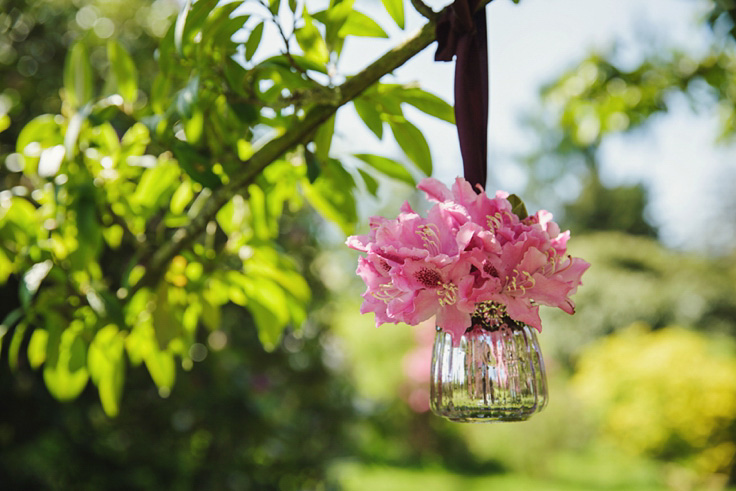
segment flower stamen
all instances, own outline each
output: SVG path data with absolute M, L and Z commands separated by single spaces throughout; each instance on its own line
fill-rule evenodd
M 502 304 L 491 301 L 486 301 L 476 304 L 476 308 L 472 316 L 474 323 L 479 323 L 488 328 L 496 327 L 504 323 L 504 319 L 507 315 L 506 307 Z
M 432 255 L 436 255 L 440 253 L 440 245 L 439 228 L 435 223 L 431 223 L 420 226 L 416 232 L 420 237 L 424 246 Z
M 458 288 L 455 284 L 450 282 L 451 283 L 440 283 L 440 288 L 437 293 L 439 297 L 440 306 L 453 305 L 457 300 L 457 294 Z
M 391 284 L 381 284 L 376 291 L 371 292 L 371 295 L 375 298 L 382 301 L 387 304 L 398 296 L 401 293 Z

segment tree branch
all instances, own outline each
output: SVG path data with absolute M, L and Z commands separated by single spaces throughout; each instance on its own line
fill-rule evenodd
M 435 20 L 438 15 L 427 5 L 421 0 L 411 0 L 413 7 L 422 15 L 426 18 L 430 20 Z
M 143 287 L 155 285 L 159 281 L 169 262 L 196 239 L 205 229 L 208 223 L 214 219 L 216 214 L 234 195 L 246 192 L 247 188 L 266 167 L 290 149 L 298 145 L 307 143 L 319 125 L 325 122 L 343 105 L 352 100 L 369 87 L 416 55 L 434 41 L 436 20 L 441 13 L 437 13 L 416 33 L 408 39 L 387 52 L 360 72 L 336 88 L 338 99 L 336 104 L 316 106 L 308 112 L 304 119 L 281 136 L 267 143 L 250 158 L 243 166 L 243 170 L 232 177 L 229 183 L 213 191 L 212 195 L 199 212 L 187 226 L 178 229 L 170 239 L 152 253 L 146 254 L 139 263 L 146 269 L 141 279 L 129 289 L 129 297 Z M 483 6 L 491 0 L 481 0 Z

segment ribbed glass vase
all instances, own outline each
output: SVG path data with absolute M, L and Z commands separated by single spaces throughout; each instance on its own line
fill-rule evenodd
M 469 422 L 524 421 L 547 405 L 548 391 L 544 363 L 535 330 L 525 325 L 507 321 L 490 329 L 477 324 L 470 328 L 454 343 L 451 335 L 438 327 L 435 339 L 431 371 L 430 394 L 430 405 L 433 412 L 454 421 Z

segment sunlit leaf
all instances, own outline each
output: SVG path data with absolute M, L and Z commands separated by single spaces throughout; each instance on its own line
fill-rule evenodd
M 303 10 L 302 17 L 305 25 L 295 31 L 295 35 L 298 43 L 304 53 L 305 57 L 319 64 L 323 65 L 327 63 L 329 58 L 329 52 L 320 32 L 314 24 L 305 6 Z
M 197 106 L 192 112 L 191 116 L 184 123 L 185 134 L 188 143 L 195 145 L 200 142 L 204 129 L 204 112 Z
M 437 96 L 418 88 L 412 88 L 401 91 L 400 98 L 405 102 L 430 115 L 453 124 L 455 123 L 454 110 L 452 106 Z
M 355 154 L 354 156 L 372 167 L 387 176 L 401 181 L 413 187 L 417 184 L 408 170 L 400 163 L 389 158 L 370 154 Z
M 329 157 L 329 152 L 331 145 L 334 132 L 335 122 L 335 116 L 333 115 L 317 129 L 314 139 L 315 147 L 315 156 L 319 162 L 325 162 Z
M 388 36 L 382 28 L 371 18 L 359 11 L 352 9 L 344 23 L 337 34 L 343 38 L 350 35 L 354 36 L 387 38 Z
M 76 42 L 72 47 L 67 56 L 65 63 L 63 80 L 65 97 L 70 105 L 74 108 L 79 108 L 91 100 L 93 96 L 93 73 L 88 51 L 85 45 L 81 42 Z
M 271 231 L 268 224 L 267 210 L 265 204 L 265 195 L 263 190 L 258 186 L 254 184 L 248 187 L 249 196 L 248 200 L 250 207 L 252 224 L 256 237 L 264 240 L 271 237 Z
M 408 121 L 404 120 L 390 120 L 389 123 L 395 138 L 397 142 L 409 159 L 427 176 L 431 175 L 432 171 L 432 163 L 430 150 L 425 138 L 421 131 Z
M 159 389 L 160 393 L 167 394 L 173 386 L 176 374 L 176 368 L 173 355 L 167 351 L 162 351 L 152 346 L 143 357 L 143 360 L 149 373 L 155 384 Z
M 378 111 L 376 109 L 374 104 L 367 100 L 362 98 L 357 98 L 352 101 L 357 113 L 366 126 L 375 134 L 377 138 L 382 139 L 383 133 L 383 122 Z
M 191 181 L 185 179 L 179 186 L 171 198 L 170 207 L 171 212 L 178 215 L 182 213 L 194 196 Z
M 265 278 L 244 277 L 247 281 L 243 282 L 248 299 L 248 308 L 255 320 L 259 338 L 264 348 L 270 351 L 275 348 L 289 320 L 287 301 L 283 291 L 277 284 Z
M 191 0 L 187 0 L 185 4 L 182 8 L 176 20 L 174 34 L 174 45 L 179 56 L 184 56 L 188 55 L 196 38 L 196 34 L 202 27 L 205 20 L 218 3 L 218 0 L 198 0 L 192 3 Z
M 381 0 L 386 10 L 399 27 L 399 28 L 404 29 L 404 11 L 403 0 Z
M 1 133 L 10 127 L 11 122 L 10 117 L 6 114 L 0 114 L 0 133 Z
M 48 338 L 49 336 L 46 330 L 41 328 L 37 328 L 33 332 L 30 339 L 27 352 L 30 365 L 33 369 L 40 367 L 46 359 L 46 354 Z
M 127 103 L 134 103 L 137 98 L 137 71 L 134 63 L 132 59 L 121 43 L 115 40 L 108 41 L 107 50 L 108 58 L 112 75 L 117 91 Z
M 339 32 L 353 8 L 354 0 L 331 1 L 329 8 L 315 13 L 313 16 L 314 19 L 322 23 L 325 27 L 325 40 L 329 49 L 335 52 L 339 55 L 344 41 L 344 37 L 340 37 Z
M 50 358 L 44 366 L 43 375 L 44 381 L 51 394 L 60 401 L 67 401 L 75 399 L 85 387 L 89 377 L 86 365 L 87 346 L 84 340 L 79 334 L 79 328 L 71 327 L 63 330 L 58 350 L 58 356 L 54 363 Z
M 366 172 L 361 169 L 357 169 L 366 187 L 366 189 L 372 196 L 377 196 L 378 184 L 376 180 Z
M 108 325 L 98 331 L 88 350 L 87 361 L 90 378 L 97 387 L 103 409 L 108 416 L 113 417 L 118 414 L 120 401 L 125 378 L 124 338 L 115 325 Z
M 18 366 L 18 359 L 22 342 L 23 342 L 27 328 L 25 321 L 18 324 L 13 332 L 8 349 L 8 364 L 11 370 L 16 370 Z
M 343 169 L 341 164 L 333 159 L 328 159 L 323 171 L 313 184 L 303 181 L 304 194 L 313 207 L 327 219 L 337 224 L 347 236 L 354 231 L 357 218 L 356 204 L 353 192 L 355 182 L 348 172 Z
M 130 199 L 131 203 L 136 205 L 144 210 L 153 210 L 158 202 L 168 201 L 169 192 L 173 193 L 180 171 L 178 166 L 173 162 L 159 162 L 153 167 L 144 172 L 134 193 Z

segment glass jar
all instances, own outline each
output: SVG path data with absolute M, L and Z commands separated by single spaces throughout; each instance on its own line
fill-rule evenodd
M 544 363 L 535 330 L 525 325 L 514 322 L 508 319 L 491 329 L 475 322 L 454 344 L 451 335 L 438 327 L 435 338 L 431 371 L 430 390 L 430 406 L 434 413 L 457 422 L 523 421 L 546 406 L 548 399 L 548 391 Z

